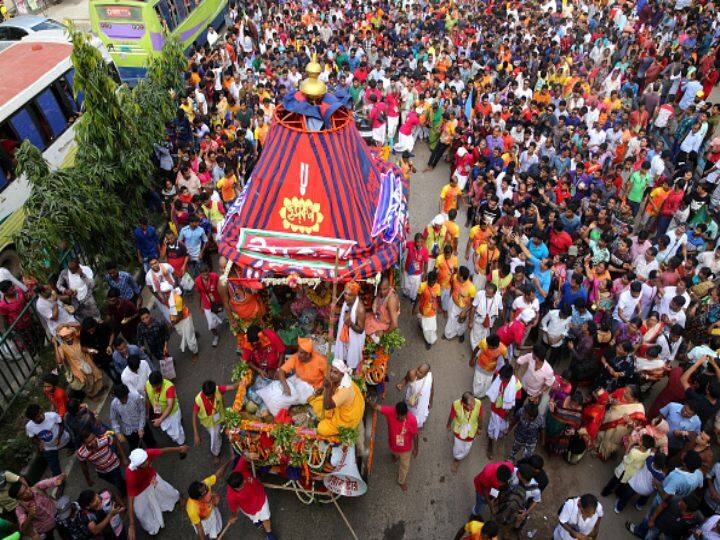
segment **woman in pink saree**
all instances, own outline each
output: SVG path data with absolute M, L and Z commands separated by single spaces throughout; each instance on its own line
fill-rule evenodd
M 629 386 L 617 390 L 610 395 L 609 405 L 605 412 L 596 440 L 598 456 L 604 460 L 611 458 L 614 452 L 623 447 L 623 439 L 631 433 L 637 423 L 644 424 L 646 421 L 644 405 L 637 400 L 634 388 Z

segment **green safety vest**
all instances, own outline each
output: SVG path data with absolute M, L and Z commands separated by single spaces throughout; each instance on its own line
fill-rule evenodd
M 469 430 L 466 437 L 462 438 L 469 438 L 474 437 L 477 432 L 479 425 L 479 420 L 482 408 L 481 400 L 475 399 L 475 404 L 473 409 L 467 422 L 469 425 Z M 462 399 L 459 399 L 453 402 L 453 408 L 455 412 L 455 417 L 452 423 L 452 429 L 455 434 L 460 435 L 461 428 L 465 422 L 463 421 L 465 417 L 466 413 L 462 405 Z
M 150 404 L 153 409 L 159 408 L 161 414 L 166 409 L 168 400 L 167 397 L 167 393 L 168 389 L 174 386 L 172 382 L 163 378 L 162 387 L 159 393 L 155 392 L 153 387 L 150 382 L 146 382 L 146 391 Z M 170 415 L 175 414 L 179 408 L 177 396 L 175 397 Z
M 213 405 L 212 414 L 208 417 L 202 398 L 202 392 L 198 393 L 195 398 L 195 403 L 198 407 L 198 418 L 203 426 L 207 428 L 211 428 L 223 422 L 225 418 L 225 410 L 222 395 L 217 387 L 216 390 Z
M 438 244 L 438 255 L 443 253 L 443 246 L 444 248 L 447 233 L 447 229 L 445 225 L 442 226 L 438 234 L 436 234 L 434 229 L 432 225 L 428 225 L 426 231 L 427 229 L 426 247 L 431 257 L 432 257 L 432 248 L 434 244 Z

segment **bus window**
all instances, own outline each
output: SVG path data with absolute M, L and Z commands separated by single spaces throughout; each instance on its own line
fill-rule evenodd
M 20 141 L 8 122 L 0 123 L 0 190 L 4 189 L 14 178 L 15 162 L 14 156 L 17 148 L 20 144 Z
M 155 7 L 156 12 L 161 22 L 166 29 L 171 33 L 177 26 L 177 22 L 176 18 L 171 11 L 170 7 L 166 0 L 160 0 Z
M 75 71 L 73 67 L 64 75 L 68 83 L 72 93 L 74 93 L 74 77 Z M 81 108 L 84 100 L 83 93 L 81 92 L 77 92 L 77 97 L 75 98 L 78 108 Z
M 68 128 L 68 119 L 63 112 L 60 105 L 53 93 L 52 88 L 49 88 L 44 91 L 36 98 L 35 102 L 42 116 L 46 121 L 51 133 L 53 139 L 58 137 Z
M 67 76 L 61 76 L 58 80 L 53 83 L 54 88 L 59 99 L 59 101 L 65 112 L 66 116 L 74 116 L 78 111 L 78 107 L 73 96 L 72 88 L 66 77 Z
M 36 123 L 31 112 L 31 107 L 26 107 L 19 111 L 10 118 L 10 124 L 21 140 L 26 139 L 43 152 L 47 145 L 41 132 L 41 128 Z
M 183 0 L 168 0 L 171 6 L 175 6 L 174 7 L 177 15 L 178 24 L 179 23 L 186 19 L 188 14 Z

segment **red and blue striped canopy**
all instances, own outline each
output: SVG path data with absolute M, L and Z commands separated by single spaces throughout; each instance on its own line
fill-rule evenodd
M 244 190 L 229 210 L 219 244 L 220 253 L 236 264 L 244 277 L 257 278 L 287 275 L 293 273 L 306 277 L 335 278 L 335 257 L 339 254 L 339 279 L 365 279 L 398 263 L 407 221 L 407 183 L 397 166 L 383 160 L 365 144 L 353 122 L 349 120 L 335 129 L 309 132 L 275 121 L 270 129 L 262 153 Z

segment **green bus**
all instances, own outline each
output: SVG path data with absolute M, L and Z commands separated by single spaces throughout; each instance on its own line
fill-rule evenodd
M 224 17 L 227 10 L 227 0 L 90 0 L 89 7 L 92 32 L 98 35 L 110 54 L 123 81 L 132 85 L 146 75 L 148 56 L 161 52 L 168 35 L 176 36 L 186 50 L 194 41 L 202 45 L 206 43 L 207 29 L 211 26 L 218 29 L 224 24 Z

